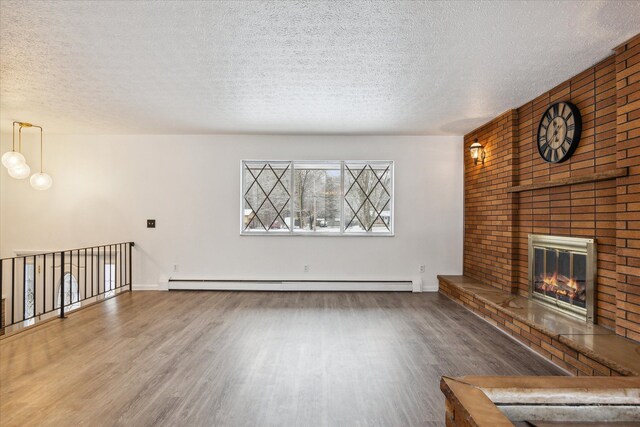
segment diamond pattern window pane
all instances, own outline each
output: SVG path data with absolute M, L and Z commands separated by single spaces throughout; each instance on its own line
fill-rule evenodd
M 243 231 L 290 231 L 290 202 L 291 166 L 290 162 L 244 162 L 243 171 L 244 190 L 243 199 Z
M 391 166 L 391 162 L 374 162 L 370 163 L 360 162 L 345 162 L 344 169 L 345 194 L 344 198 L 345 206 L 345 232 L 391 232 Z

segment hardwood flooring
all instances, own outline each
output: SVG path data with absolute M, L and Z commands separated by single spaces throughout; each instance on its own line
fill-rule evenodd
M 379 426 L 444 426 L 444 399 L 439 389 L 440 375 L 563 375 L 559 370 L 453 302 L 436 293 L 240 292 L 137 292 L 125 294 L 30 331 L 0 341 L 0 426 Z

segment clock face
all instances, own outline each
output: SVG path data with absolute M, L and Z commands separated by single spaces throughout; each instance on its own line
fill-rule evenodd
M 581 118 L 579 110 L 573 104 L 566 102 L 559 102 L 549 107 L 543 115 L 538 128 L 538 133 L 537 144 L 539 153 L 544 160 L 551 163 L 559 163 L 568 159 L 573 153 L 577 147 L 580 138 L 581 128 Z

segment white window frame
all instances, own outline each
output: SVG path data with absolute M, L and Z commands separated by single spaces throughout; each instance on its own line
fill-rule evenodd
M 244 159 L 240 163 L 240 236 L 303 236 L 336 237 L 348 236 L 353 237 L 395 237 L 395 178 L 394 173 L 395 165 L 393 160 L 266 160 L 262 159 L 248 160 Z M 340 164 L 340 232 L 323 232 L 300 230 L 295 230 L 293 210 L 294 184 L 294 164 L 310 164 L 327 165 Z M 271 231 L 263 230 L 253 231 L 245 230 L 244 218 L 246 181 L 245 180 L 245 167 L 246 163 L 288 163 L 291 173 L 291 177 L 288 190 L 292 199 L 288 202 L 291 221 L 290 231 Z M 361 232 L 345 231 L 345 164 L 366 164 L 371 165 L 380 164 L 389 165 L 390 184 L 387 188 L 391 191 L 389 206 L 389 210 L 391 214 L 388 231 L 380 232 L 369 231 Z

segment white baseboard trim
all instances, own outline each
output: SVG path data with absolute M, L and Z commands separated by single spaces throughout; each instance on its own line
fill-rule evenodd
M 232 290 L 255 291 L 405 291 L 410 292 L 414 291 L 414 283 L 410 281 L 389 282 L 363 281 L 354 282 L 346 281 L 342 282 L 338 281 L 205 281 L 201 280 L 197 281 L 186 281 L 169 280 L 169 290 Z
M 157 284 L 134 284 L 132 290 L 135 291 L 167 291 L 168 289 L 167 283 L 159 283 Z

